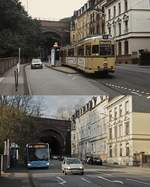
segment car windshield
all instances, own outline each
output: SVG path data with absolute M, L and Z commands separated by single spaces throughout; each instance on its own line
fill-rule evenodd
M 81 164 L 80 160 L 76 159 L 67 159 L 66 163 L 69 164 Z
M 32 63 L 38 63 L 42 61 L 39 59 L 34 59 L 33 58 Z

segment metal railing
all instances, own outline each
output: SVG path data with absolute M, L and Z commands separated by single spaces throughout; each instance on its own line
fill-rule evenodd
M 18 63 L 18 58 L 14 57 L 9 57 L 11 58 L 0 58 L 0 75 L 2 75 L 14 66 Z

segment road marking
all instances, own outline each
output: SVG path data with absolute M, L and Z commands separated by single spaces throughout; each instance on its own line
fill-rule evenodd
M 146 185 L 150 186 L 150 183 L 146 183 L 138 180 L 132 179 L 127 178 L 126 180 L 135 182 Z
M 150 95 L 150 93 L 145 93 L 148 95 Z
M 116 180 L 113 181 L 101 176 L 97 176 L 97 178 L 102 179 L 109 182 L 113 183 L 117 183 L 124 184 L 122 181 Z
M 82 177 L 81 180 L 85 181 L 84 182 L 90 183 L 92 182 Z
M 1 83 L 4 79 L 4 77 L 1 77 L 0 80 Z
M 60 180 L 59 184 L 61 185 L 65 185 L 63 184 L 67 183 L 65 180 L 60 177 L 55 177 Z
M 150 95 L 149 97 L 146 98 L 149 99 L 150 99 Z

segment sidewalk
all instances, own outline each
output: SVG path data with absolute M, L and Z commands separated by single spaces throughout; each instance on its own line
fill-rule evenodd
M 25 65 L 20 65 L 20 69 L 18 81 L 19 81 L 18 84 L 18 89 L 16 92 L 15 86 L 15 82 L 14 71 L 16 70 L 16 66 L 11 69 L 7 72 L 1 77 L 0 78 L 0 94 L 3 95 L 23 95 L 28 93 L 27 89 L 26 84 L 25 72 L 24 71 Z
M 69 74 L 79 74 L 77 73 L 79 72 L 74 69 L 66 66 L 51 66 L 48 64 L 46 64 L 47 67 L 57 71 Z

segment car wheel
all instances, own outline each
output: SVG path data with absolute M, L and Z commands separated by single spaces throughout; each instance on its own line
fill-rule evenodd
M 64 169 L 64 174 L 67 175 L 67 173 Z

